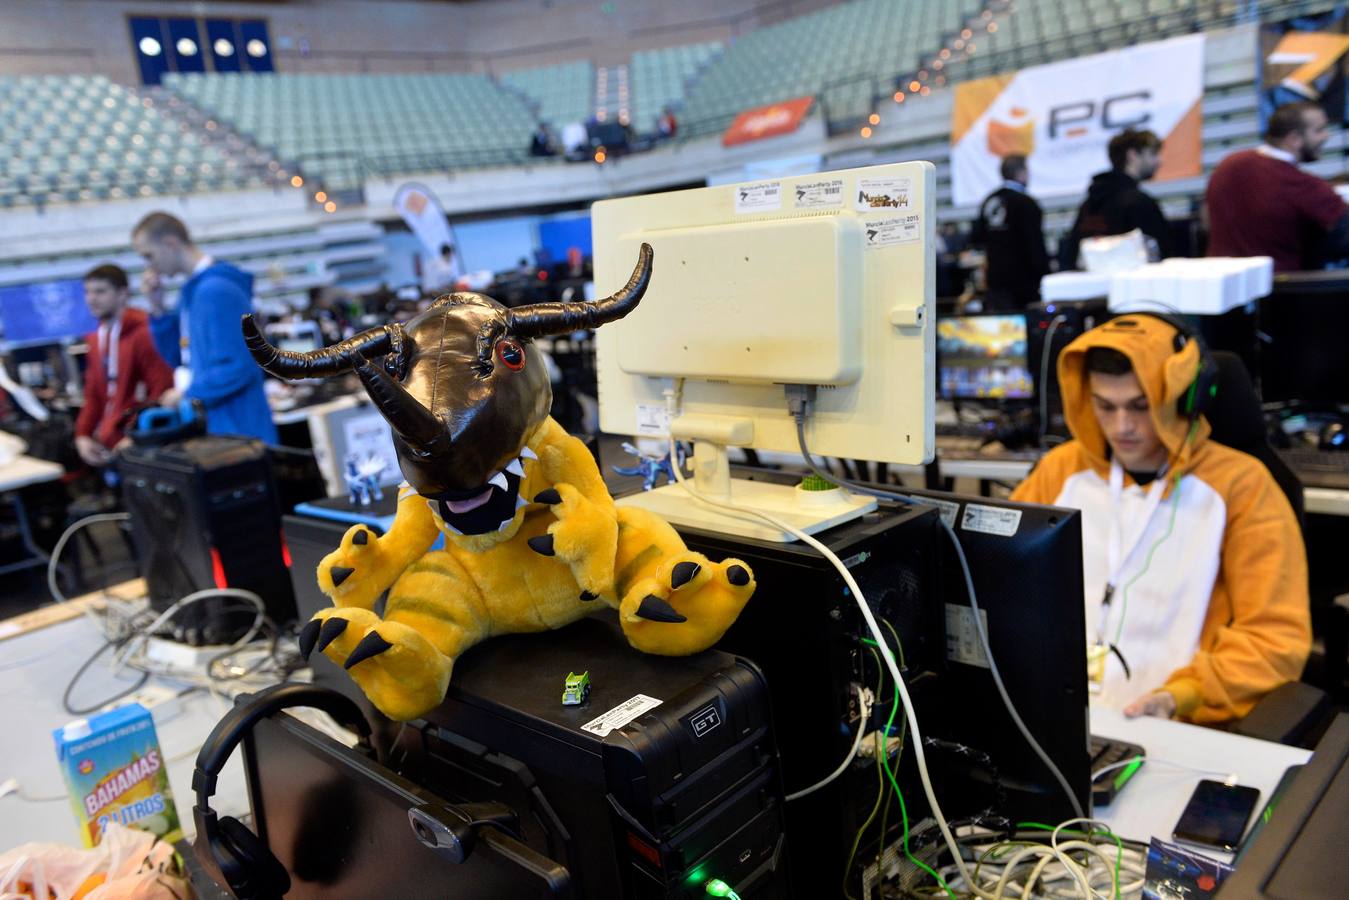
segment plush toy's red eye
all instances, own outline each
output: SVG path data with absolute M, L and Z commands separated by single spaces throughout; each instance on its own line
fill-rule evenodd
M 524 348 L 516 340 L 504 339 L 497 343 L 497 353 L 502 363 L 512 371 L 520 371 L 525 367 L 526 359 Z

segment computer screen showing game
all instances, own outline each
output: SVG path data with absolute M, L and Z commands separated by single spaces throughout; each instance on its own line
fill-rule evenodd
M 96 329 L 97 322 L 87 309 L 82 280 L 72 279 L 44 283 L 0 287 L 0 325 L 3 329 L 3 343 L 10 348 L 55 343 L 79 337 Z
M 940 395 L 946 399 L 1031 399 L 1034 394 L 1033 378 L 1028 365 L 1026 320 L 1024 314 L 950 317 L 938 320 L 937 337 Z

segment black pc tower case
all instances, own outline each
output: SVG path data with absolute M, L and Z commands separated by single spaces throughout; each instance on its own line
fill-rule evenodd
M 1038 411 L 1048 419 L 1039 424 L 1044 434 L 1070 437 L 1064 420 L 1062 399 L 1057 376 L 1057 362 L 1059 354 L 1071 341 L 1110 318 L 1105 298 L 1091 300 L 1042 302 L 1029 305 L 1026 309 L 1028 363 L 1034 379 Z
M 221 436 L 204 436 L 161 446 L 132 446 L 123 453 L 120 464 L 124 500 L 131 519 L 133 540 L 153 608 L 161 611 L 190 593 L 214 587 L 232 587 L 253 591 L 265 601 L 268 616 L 280 625 L 296 617 L 282 534 L 280 511 L 266 446 L 256 440 Z M 239 617 L 221 619 L 202 603 L 184 609 L 173 621 L 178 635 L 194 643 L 215 643 L 238 636 L 213 631 L 216 622 L 227 631 L 236 628 Z

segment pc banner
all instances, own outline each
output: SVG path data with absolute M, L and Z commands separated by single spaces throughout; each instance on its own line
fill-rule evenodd
M 427 259 L 436 259 L 440 257 L 442 245 L 448 244 L 457 246 L 447 218 L 438 200 L 429 188 L 417 183 L 406 183 L 399 188 L 392 203 L 426 250 Z
M 1332 11 L 1263 25 L 1261 29 L 1259 101 L 1260 125 L 1262 132 L 1269 116 L 1275 108 L 1288 102 L 1309 101 L 1320 104 L 1332 125 L 1349 120 L 1349 93 L 1346 89 L 1346 76 L 1349 72 L 1349 18 L 1344 7 L 1338 7 Z
M 1107 146 L 1111 137 L 1126 128 L 1153 130 L 1163 141 L 1158 181 L 1200 175 L 1204 48 L 1202 33 L 1080 58 L 957 84 L 954 94 L 951 157 L 954 205 L 974 207 L 1001 184 L 1000 159 L 1014 153 L 1028 157 L 1031 194 L 1040 197 L 1084 194 L 1092 176 L 1109 168 Z

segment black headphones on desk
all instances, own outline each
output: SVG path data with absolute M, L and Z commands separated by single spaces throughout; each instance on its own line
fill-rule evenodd
M 193 813 L 197 834 L 195 844 L 198 853 L 209 852 L 231 889 L 240 900 L 259 900 L 282 897 L 291 887 L 290 874 L 261 838 L 233 817 L 219 818 L 208 802 L 216 791 L 218 775 L 234 751 L 258 721 L 287 708 L 312 707 L 326 712 L 343 725 L 357 732 L 362 747 L 379 758 L 371 739 L 372 728 L 357 704 L 344 695 L 328 689 L 301 683 L 289 683 L 267 688 L 237 705 L 218 722 L 199 751 L 192 779 L 192 787 L 196 797 Z

